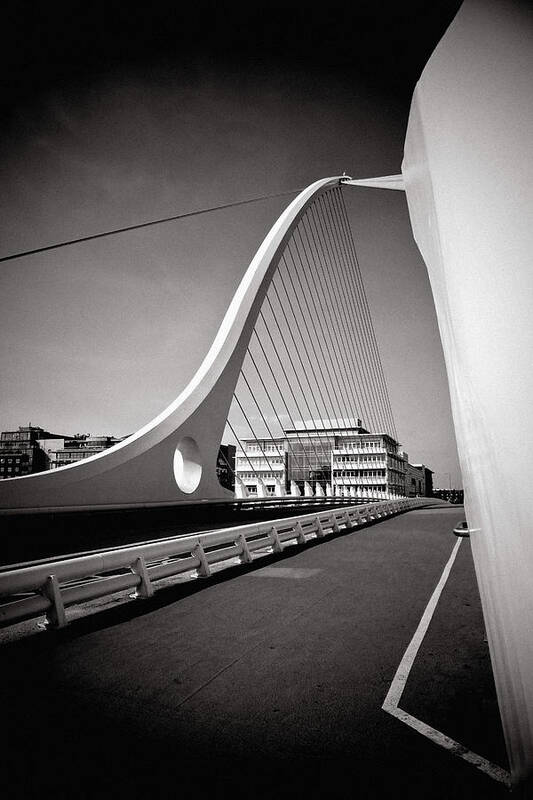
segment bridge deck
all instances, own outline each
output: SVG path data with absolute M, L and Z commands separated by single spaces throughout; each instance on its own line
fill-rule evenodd
M 10 733 L 5 762 L 4 796 L 26 798 L 49 793 L 57 797 L 138 796 L 223 797 L 318 797 L 505 798 L 505 788 L 381 710 L 390 683 L 456 541 L 450 530 L 462 517 L 462 508 L 448 508 L 414 511 L 371 527 L 257 562 L 249 568 L 227 571 L 209 580 L 162 590 L 152 599 L 105 610 L 77 620 L 63 631 L 13 638 L 13 631 L 4 632 L 2 644 L 2 704 Z M 464 541 L 406 686 L 402 708 L 503 767 L 507 767 L 469 545 Z

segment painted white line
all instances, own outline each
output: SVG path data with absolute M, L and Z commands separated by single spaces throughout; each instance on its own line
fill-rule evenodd
M 486 774 L 493 779 L 504 784 L 507 788 L 511 788 L 511 776 L 507 771 L 482 756 L 478 755 L 446 735 L 399 708 L 392 709 L 384 709 L 397 718 L 430 740 L 471 764 Z
M 423 615 L 412 639 L 406 650 L 395 675 L 383 704 L 382 709 L 409 726 L 435 743 L 471 764 L 495 780 L 511 788 L 511 776 L 506 770 L 475 753 L 441 732 L 399 708 L 399 704 L 411 669 L 421 644 L 429 627 L 433 615 L 463 539 L 459 538 L 456 543 L 439 581 L 427 605 Z
M 450 572 L 463 539 L 458 538 L 451 555 L 446 565 L 439 581 L 428 603 L 418 626 L 397 670 L 382 707 L 386 711 L 397 707 L 402 695 L 411 669 L 416 656 L 430 623 L 437 604 Z

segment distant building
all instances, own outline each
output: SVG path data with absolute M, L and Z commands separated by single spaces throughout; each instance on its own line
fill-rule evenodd
M 331 455 L 332 467 L 332 487 L 335 495 L 387 497 L 405 496 L 406 488 L 406 476 L 407 454 L 402 451 L 398 442 L 388 434 L 361 433 L 347 437 L 335 447 Z
M 122 441 L 126 437 L 118 438 L 106 435 L 99 435 L 93 436 L 86 434 L 64 439 L 63 445 L 55 450 L 50 451 L 50 468 L 54 469 L 72 464 L 90 457 L 103 451 Z
M 19 427 L 17 431 L 5 431 L 0 434 L 0 479 L 24 476 L 50 469 L 50 450 L 54 443 L 62 443 L 65 439 L 65 435 L 51 433 L 38 426 L 31 425 Z M 41 445 L 46 442 L 47 449 Z
M 406 486 L 406 492 L 407 496 L 433 497 L 433 471 L 423 464 L 411 464 L 407 463 Z
M 273 496 L 285 494 L 289 487 L 288 479 L 288 461 L 286 449 L 286 441 L 284 437 L 277 438 L 257 439 L 241 439 L 242 449 L 236 450 L 235 463 L 235 476 L 237 481 L 244 486 L 248 494 L 252 496 Z
M 317 481 L 325 492 L 332 479 L 331 454 L 336 448 L 342 446 L 342 442 L 367 431 L 362 426 L 361 420 L 357 419 L 351 426 L 337 425 L 336 421 L 324 420 L 319 420 L 311 426 L 291 428 L 286 430 L 288 458 L 288 479 L 295 482 L 302 493 L 306 482 L 315 488 Z
M 216 467 L 217 475 L 220 484 L 226 488 L 234 491 L 235 487 L 235 459 L 236 447 L 233 445 L 227 445 L 221 444 L 219 450 Z
M 356 420 L 352 425 L 344 426 L 328 421 L 321 421 L 315 425 L 284 430 L 285 437 L 241 440 L 242 448 L 237 450 L 235 472 L 237 480 L 250 495 L 267 496 L 297 489 L 302 495 L 309 491 L 340 496 L 380 497 L 405 496 L 408 457 L 393 438 L 387 434 L 371 434 L 363 428 L 360 420 Z
M 423 485 L 425 485 L 424 476 L 421 470 L 409 463 L 406 464 L 406 495 L 409 497 L 423 496 L 424 492 L 423 489 Z

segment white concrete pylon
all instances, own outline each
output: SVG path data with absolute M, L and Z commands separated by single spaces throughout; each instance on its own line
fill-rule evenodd
M 328 497 L 332 497 L 334 493 L 333 492 L 332 487 L 330 483 L 326 483 L 326 496 Z
M 311 485 L 308 481 L 304 481 L 304 496 L 307 497 L 314 497 L 314 494 L 313 489 Z
M 318 497 L 324 497 L 325 495 L 324 489 L 320 482 L 318 480 L 315 484 L 315 496 Z
M 257 497 L 262 498 L 266 498 L 268 495 L 265 484 L 261 478 L 257 478 Z
M 281 479 L 277 479 L 276 481 L 275 490 L 275 496 L 278 497 L 284 497 L 286 493 L 285 490 L 285 486 Z
M 290 495 L 293 497 L 297 497 L 301 496 L 301 492 L 296 481 L 292 480 L 291 479 L 290 486 Z
M 414 237 L 428 268 L 447 371 L 471 543 L 513 782 L 533 779 L 533 551 L 531 532 L 532 490 L 531 486 L 532 460 L 533 417 L 531 413 L 533 333 L 531 310 L 533 306 L 531 210 L 533 206 L 533 27 L 529 4 L 502 0 L 465 0 L 428 62 L 416 86 L 409 117 L 402 170 Z

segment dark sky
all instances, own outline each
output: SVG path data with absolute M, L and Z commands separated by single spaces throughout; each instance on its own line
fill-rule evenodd
M 4 7 L 2 60 L 3 108 L 0 155 L 2 254 L 235 200 L 300 188 L 319 178 L 344 172 L 359 177 L 399 173 L 411 95 L 422 67 L 453 17 L 459 3 L 358 3 L 310 5 L 230 4 L 146 5 L 143 11 L 132 5 L 6 3 Z M 260 242 L 288 201 L 281 199 L 65 249 L 4 264 L 0 279 L 3 302 L 0 343 L 1 390 L 0 430 L 31 422 L 55 431 L 127 434 L 146 423 L 176 397 L 205 355 L 237 285 Z M 444 365 L 426 270 L 412 239 L 404 194 L 363 189 L 346 196 L 401 441 L 414 461 L 423 461 L 460 484 Z
M 139 5 L 111 2 L 104 4 L 83 2 L 38 4 L 17 0 L 3 4 L 2 84 L 4 109 L 20 107 L 21 103 L 32 103 L 40 93 L 59 87 L 88 88 L 102 76 L 134 69 L 166 68 L 171 74 L 209 63 L 249 73 L 272 69 L 303 69 L 312 74 L 338 74 L 366 85 L 381 95 L 408 99 L 424 64 L 460 5 L 456 0 L 393 2 L 361 2 L 314 4 L 302 3 L 157 3 Z

